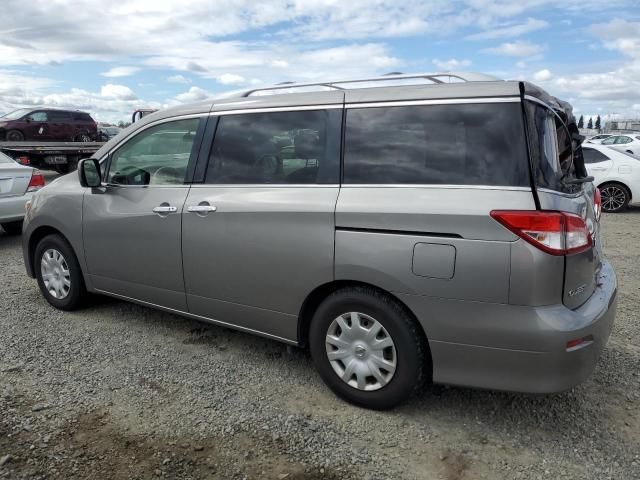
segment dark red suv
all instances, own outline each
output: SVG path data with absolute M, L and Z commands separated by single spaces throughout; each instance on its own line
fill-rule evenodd
M 97 136 L 97 124 L 88 113 L 78 111 L 42 108 L 34 109 L 19 109 L 0 117 L 0 140 L 11 141 L 94 141 Z

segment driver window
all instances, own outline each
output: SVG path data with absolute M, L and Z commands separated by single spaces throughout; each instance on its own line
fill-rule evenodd
M 330 138 L 327 142 L 327 136 L 331 115 L 327 110 L 310 111 L 268 112 L 220 116 L 206 175 L 206 184 L 303 184 L 329 183 L 337 181 L 339 152 L 335 153 Z
M 184 183 L 188 164 L 200 119 L 196 118 L 163 123 L 147 129 L 130 139 L 112 155 L 109 171 L 107 177 L 107 182 L 111 184 L 144 186 L 149 185 L 180 185 Z
M 34 122 L 46 122 L 48 119 L 47 113 L 43 111 L 38 111 L 40 112 L 35 112 L 30 115 L 29 114 L 29 119 Z

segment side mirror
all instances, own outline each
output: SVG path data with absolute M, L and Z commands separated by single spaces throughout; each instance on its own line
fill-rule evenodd
M 77 168 L 79 180 L 81 186 L 95 188 L 101 186 L 101 169 L 98 160 L 93 158 L 88 158 L 80 161 Z

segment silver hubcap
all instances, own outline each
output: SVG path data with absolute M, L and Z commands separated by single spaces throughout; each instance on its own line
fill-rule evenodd
M 626 198 L 625 192 L 621 188 L 614 186 L 608 186 L 601 190 L 602 209 L 610 211 L 614 211 L 622 208 L 625 202 Z
M 51 296 L 57 299 L 64 299 L 69 293 L 71 285 L 71 281 L 69 268 L 65 258 L 57 249 L 49 249 L 44 252 L 41 261 L 41 272 L 44 285 Z
M 347 384 L 359 390 L 372 391 L 382 388 L 390 382 L 396 370 L 397 359 L 395 345 L 390 335 L 382 325 L 372 317 L 362 313 L 348 312 L 334 319 L 330 325 L 326 337 L 326 350 L 329 361 L 336 374 Z

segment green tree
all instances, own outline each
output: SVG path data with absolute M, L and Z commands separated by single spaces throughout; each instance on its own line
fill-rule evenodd
M 600 115 L 598 115 L 595 124 L 595 129 L 600 130 L 601 128 L 601 120 Z
M 580 128 L 584 128 L 584 119 L 583 115 L 581 115 L 578 122 L 577 127 Z
M 593 129 L 593 120 L 590 116 L 587 127 L 589 129 Z

